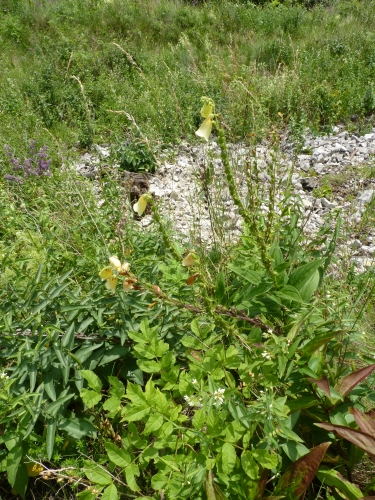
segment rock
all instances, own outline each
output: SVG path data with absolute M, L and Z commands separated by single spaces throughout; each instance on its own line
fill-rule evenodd
M 373 199 L 375 194 L 375 190 L 371 189 L 367 190 L 365 190 L 358 198 L 358 204 L 360 205 L 364 205 L 370 203 Z
M 331 209 L 335 208 L 336 205 L 328 200 L 324 197 L 320 199 L 320 200 L 322 207 L 326 208 Z
M 310 177 L 306 178 L 302 178 L 301 181 L 302 188 L 306 191 L 312 192 L 310 191 L 312 191 L 319 186 L 319 182 L 317 178 L 313 177 Z

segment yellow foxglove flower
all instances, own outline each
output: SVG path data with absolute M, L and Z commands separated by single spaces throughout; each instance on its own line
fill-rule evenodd
M 117 256 L 112 256 L 109 260 L 110 264 L 118 271 L 121 270 L 121 263 Z
M 111 277 L 107 279 L 105 285 L 107 289 L 111 291 L 115 291 L 118 282 L 118 278 L 114 276 L 111 276 Z
M 41 465 L 36 463 L 27 463 L 26 465 L 29 478 L 30 477 L 35 477 L 39 475 L 44 469 L 45 468 Z
M 195 265 L 197 263 L 198 259 L 195 253 L 193 252 L 191 252 L 183 259 L 182 264 L 183 266 L 187 267 L 191 267 Z
M 103 279 L 108 279 L 112 277 L 113 275 L 112 268 L 109 266 L 108 266 L 104 268 L 99 272 L 99 277 Z
M 123 273 L 128 273 L 130 269 L 130 264 L 126 262 L 124 262 L 121 266 L 120 272 Z
M 211 133 L 212 131 L 212 119 L 210 114 L 203 122 L 200 127 L 195 133 L 198 136 L 208 141 Z
M 138 213 L 139 216 L 141 216 L 145 211 L 147 207 L 147 194 L 143 194 L 139 199 L 138 202 L 133 205 L 133 207 L 134 211 Z
M 201 116 L 204 118 L 208 118 L 212 113 L 213 109 L 213 105 L 212 103 L 208 101 L 203 104 L 201 111 Z
M 128 278 L 130 279 L 125 279 L 123 282 L 123 288 L 125 292 L 127 292 L 134 288 L 134 284 L 136 281 L 136 279 L 132 278 Z

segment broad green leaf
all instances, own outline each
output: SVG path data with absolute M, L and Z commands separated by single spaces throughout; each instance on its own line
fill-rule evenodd
M 333 469 L 321 468 L 316 474 L 318 478 L 323 484 L 335 488 L 345 495 L 345 498 L 349 500 L 355 500 L 362 499 L 364 495 L 359 488 L 345 479 L 343 477 L 339 472 Z
M 79 361 L 81 364 L 85 362 L 90 356 L 93 351 L 98 349 L 103 346 L 103 343 L 98 343 L 100 344 L 96 344 L 88 346 L 84 346 L 79 349 L 75 354 L 75 356 Z
M 119 496 L 118 497 L 118 492 L 116 487 L 112 482 L 103 492 L 101 499 L 102 500 L 118 500 Z
M 155 491 L 159 491 L 161 490 L 165 487 L 169 480 L 168 477 L 162 474 L 156 474 L 152 477 L 151 481 L 151 485 L 152 487 Z
M 108 380 L 111 385 L 111 387 L 109 391 L 110 395 L 116 398 L 121 398 L 123 397 L 125 393 L 125 389 L 124 385 L 118 378 L 113 376 L 108 376 Z
M 96 485 L 76 494 L 77 499 L 80 500 L 95 500 L 98 498 L 98 494 L 102 491 L 103 487 L 103 486 Z M 99 493 L 93 493 L 93 490 L 99 491 L 97 492 Z
M 129 347 L 126 347 L 118 345 L 111 348 L 107 349 L 106 350 L 98 365 L 98 366 L 102 366 L 106 364 L 111 363 L 116 360 L 122 358 L 124 358 L 129 351 Z
M 126 482 L 128 486 L 133 490 L 131 491 L 140 491 L 140 489 L 137 484 L 135 478 L 135 476 L 139 476 L 139 470 L 138 466 L 134 463 L 133 463 L 127 467 L 124 472 L 125 472 Z
M 83 377 L 88 383 L 89 387 L 98 393 L 100 393 L 102 389 L 102 383 L 100 379 L 93 371 L 89 370 L 81 370 L 80 372 Z
M 235 465 L 236 461 L 236 453 L 235 449 L 233 445 L 229 443 L 225 443 L 222 447 L 221 451 L 222 455 L 222 468 L 224 473 L 228 475 L 231 473 Z
M 137 359 L 137 364 L 142 371 L 148 373 L 156 373 L 160 372 L 162 368 L 160 363 L 156 361 L 152 360 L 145 360 Z
M 241 464 L 244 471 L 252 480 L 256 480 L 258 477 L 259 468 L 254 459 L 251 451 L 244 451 L 241 456 Z
M 110 475 L 105 471 L 105 469 L 92 462 L 88 460 L 83 460 L 84 467 L 83 472 L 89 480 L 93 482 L 103 486 L 108 485 L 112 483 L 112 479 Z
M 155 404 L 156 408 L 161 414 L 165 415 L 169 414 L 169 404 L 167 399 L 165 395 L 158 388 L 156 391 L 155 400 Z
M 61 418 L 57 425 L 59 429 L 64 431 L 70 436 L 78 440 L 85 436 L 94 437 L 96 436 L 96 428 L 87 420 L 83 418 Z
M 147 403 L 145 394 L 143 393 L 142 389 L 139 385 L 128 382 L 127 388 L 126 395 L 133 403 L 139 405 L 143 405 Z
M 299 292 L 295 287 L 290 285 L 286 285 L 276 292 L 276 296 L 281 298 L 299 303 L 303 303 L 303 301 Z
M 308 448 L 306 448 L 302 443 L 298 443 L 289 440 L 285 443 L 281 445 L 281 447 L 284 451 L 285 453 L 292 462 L 294 462 L 301 457 L 309 452 Z
M 121 400 L 112 396 L 105 401 L 103 405 L 103 409 L 109 412 L 114 415 L 119 411 L 122 409 Z
M 108 442 L 105 443 L 105 448 L 107 452 L 109 459 L 116 465 L 123 468 L 127 467 L 130 463 L 131 463 L 132 459 L 131 455 L 126 453 L 123 449 L 118 448 L 114 443 L 108 441 Z
M 87 408 L 91 408 L 98 404 L 101 400 L 102 398 L 102 394 L 98 394 L 96 391 L 83 388 L 81 392 L 80 391 L 80 395 L 84 403 L 87 407 Z
M 272 469 L 278 466 L 278 455 L 270 453 L 270 452 L 264 449 L 254 449 L 252 452 L 253 457 L 263 468 Z
M 146 448 L 146 449 L 142 454 L 142 459 L 146 462 L 148 463 L 151 459 L 153 459 L 157 458 L 159 454 L 158 450 L 152 447 L 148 447 L 150 448 Z
M 320 277 L 318 269 L 323 265 L 324 259 L 319 259 L 314 261 L 307 264 L 301 266 L 297 269 L 293 271 L 289 277 L 288 284 L 296 288 L 298 291 L 301 297 L 305 302 L 309 302 L 313 294 L 319 285 Z
M 149 434 L 156 431 L 162 426 L 163 422 L 163 416 L 158 413 L 153 413 L 155 414 L 151 414 L 146 424 L 143 434 Z
M 145 416 L 149 414 L 151 410 L 151 407 L 147 405 L 143 404 L 144 405 L 129 405 L 124 408 L 122 412 L 123 417 L 121 421 L 121 422 L 126 421 L 137 421 L 141 420 Z
M 195 429 L 202 429 L 203 425 L 204 426 L 206 419 L 206 415 L 203 409 L 200 409 L 195 411 L 194 416 L 192 420 L 192 423 Z
M 6 460 L 6 464 L 8 480 L 12 488 L 24 498 L 28 482 L 28 474 L 26 465 L 23 462 L 23 449 L 21 443 L 12 448 L 9 452 Z

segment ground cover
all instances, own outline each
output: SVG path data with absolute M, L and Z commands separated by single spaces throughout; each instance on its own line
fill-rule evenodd
M 0 437 L 1 497 L 104 499 L 130 498 L 185 499 L 337 498 L 358 499 L 374 494 L 373 468 L 374 446 L 374 359 L 364 340 L 373 329 L 373 273 L 330 273 L 335 247 L 342 234 L 340 216 L 335 212 L 312 240 L 303 234 L 304 211 L 292 194 L 292 171 L 279 183 L 279 131 L 289 127 L 298 150 L 305 126 L 318 130 L 340 121 L 366 128 L 372 109 L 372 2 L 339 2 L 307 9 L 300 5 L 252 5 L 247 3 L 207 2 L 200 5 L 175 1 L 113 2 L 3 2 L 0 29 L 2 48 L 0 151 L 0 272 Z M 94 142 L 111 144 L 125 169 L 152 170 L 161 146 L 184 139 L 210 141 L 214 136 L 219 144 L 223 179 L 244 226 L 242 237 L 235 243 L 210 245 L 182 242 L 160 216 L 157 203 L 147 192 L 131 203 L 127 185 L 103 172 L 100 178 L 100 203 L 91 181 L 70 168 L 74 156 Z M 256 157 L 250 151 L 244 168 L 244 185 L 238 187 L 228 157 L 227 140 L 244 139 L 253 146 L 266 135 L 275 158 L 265 166 L 268 182 L 262 181 Z M 202 188 L 210 197 L 213 171 L 208 154 L 199 176 Z M 207 204 L 213 235 L 223 232 L 215 204 Z M 151 230 L 141 230 L 137 220 L 147 212 L 153 216 Z M 347 181 L 344 177 L 332 179 L 332 192 Z M 201 139 L 193 138 L 199 126 Z

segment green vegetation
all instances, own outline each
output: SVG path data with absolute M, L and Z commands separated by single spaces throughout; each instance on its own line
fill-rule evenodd
M 356 500 L 375 493 L 372 462 L 375 452 L 373 349 L 362 329 L 373 330 L 374 273 L 357 276 L 345 261 L 335 268 L 334 250 L 341 236 L 341 219 L 336 212 L 311 242 L 303 235 L 303 213 L 291 193 L 291 186 L 278 165 L 278 132 L 288 126 L 298 140 L 306 126 L 318 130 L 358 113 L 364 127 L 373 107 L 373 2 L 349 2 L 315 5 L 267 4 L 262 7 L 245 2 L 119 1 L 2 1 L 0 23 L 2 73 L 0 91 L 0 333 L 0 486 L 5 498 L 152 499 L 259 500 L 263 498 Z M 101 204 L 89 180 L 68 167 L 74 156 L 94 143 L 109 143 L 126 171 L 154 171 L 160 146 L 193 139 L 198 126 L 202 138 L 214 137 L 219 144 L 225 184 L 244 224 L 240 240 L 224 245 L 218 205 L 208 203 L 214 245 L 182 243 L 161 216 L 157 204 L 149 194 L 142 195 L 134 209 L 126 183 L 102 170 L 99 182 Z M 250 147 L 266 135 L 274 149 L 273 162 L 264 167 L 270 184 L 262 183 L 256 159 L 249 154 L 242 190 L 235 184 L 234 165 L 229 161 L 226 140 L 245 139 Z M 207 197 L 216 184 L 208 155 L 200 181 Z M 142 231 L 133 214 L 143 215 L 147 204 L 154 223 Z M 356 473 L 364 463 L 367 472 L 359 481 Z

